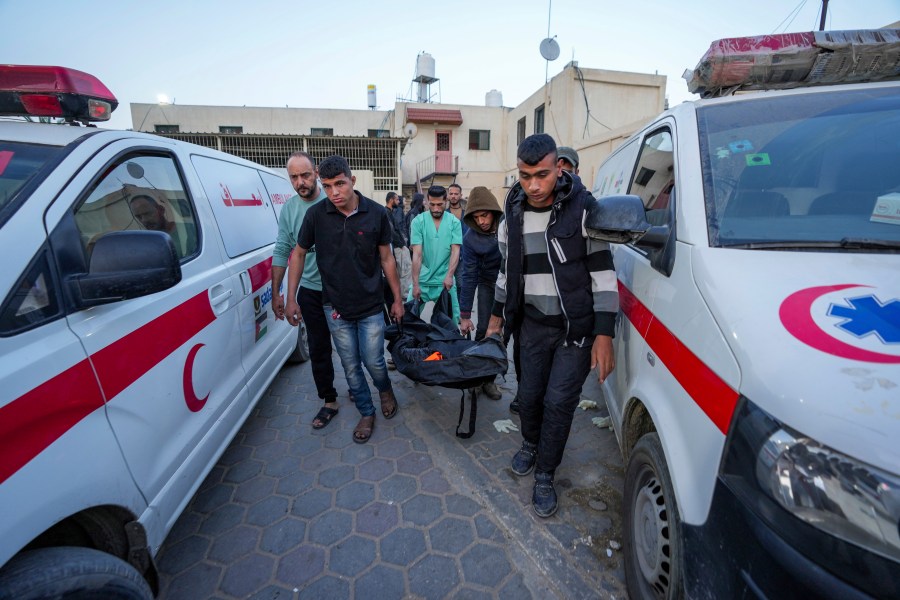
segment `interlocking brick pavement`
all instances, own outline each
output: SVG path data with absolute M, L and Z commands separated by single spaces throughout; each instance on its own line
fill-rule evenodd
M 161 576 L 161 600 L 185 599 L 416 598 L 625 598 L 622 558 L 609 542 L 621 542 L 622 463 L 612 431 L 595 427 L 590 418 L 607 414 L 594 374 L 590 374 L 582 396 L 598 402 L 599 409 L 577 410 L 564 460 L 556 475 L 561 510 L 548 520 L 535 517 L 530 504 L 533 477 L 516 478 L 508 464 L 522 440 L 518 432 L 499 433 L 491 424 L 498 419 L 519 419 L 507 411 L 516 389 L 514 375 L 499 383 L 504 397 L 498 401 L 479 396 L 476 434 L 467 440 L 455 438 L 460 391 L 416 385 L 395 371 L 390 372 L 401 410 L 395 419 L 385 421 L 377 410 L 376 428 L 368 445 L 354 444 L 350 435 L 360 416 L 345 394 L 340 400 L 340 412 L 326 428 L 315 432 L 310 425 L 319 405 L 308 364 L 285 366 L 172 529 L 157 558 Z M 341 367 L 335 359 L 336 387 L 347 390 Z

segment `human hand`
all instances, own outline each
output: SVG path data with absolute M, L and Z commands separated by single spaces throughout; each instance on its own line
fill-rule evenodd
M 421 289 L 418 283 L 413 283 L 412 290 L 412 296 L 416 301 L 420 301 L 421 299 Z
M 471 319 L 465 318 L 461 318 L 459 327 L 460 331 L 463 335 L 466 335 L 474 329 L 474 325 Z
M 272 310 L 276 319 L 279 320 L 283 320 L 285 315 L 285 308 L 284 297 L 280 294 L 273 294 L 272 301 Z
M 405 309 L 402 301 L 398 297 L 394 302 L 391 307 L 390 311 L 391 315 L 395 322 L 400 323 L 401 320 L 405 312 Z
M 502 335 L 503 322 L 503 318 L 493 315 L 490 318 L 487 329 L 485 335 L 486 337 L 490 337 L 492 335 Z
M 452 287 L 454 283 L 454 279 L 452 275 L 448 273 L 445 277 L 443 281 L 443 286 L 445 290 L 449 291 Z
M 289 299 L 284 310 L 284 313 L 289 324 L 293 326 L 298 326 L 302 319 L 300 308 L 295 299 Z
M 597 368 L 598 382 L 603 383 L 615 367 L 615 358 L 612 339 L 610 336 L 602 335 L 597 335 L 594 341 L 591 352 L 591 369 Z

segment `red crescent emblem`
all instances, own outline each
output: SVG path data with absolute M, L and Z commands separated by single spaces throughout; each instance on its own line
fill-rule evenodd
M 192 377 L 193 364 L 197 353 L 205 344 L 196 344 L 190 351 L 187 357 L 183 373 L 183 387 L 185 402 L 188 409 L 192 412 L 198 412 L 203 408 L 209 396 L 209 393 L 201 399 L 196 396 L 193 386 Z
M 779 310 L 779 317 L 786 330 L 803 343 L 823 352 L 836 356 L 865 362 L 884 363 L 900 363 L 900 356 L 875 352 L 853 346 L 830 336 L 818 326 L 812 318 L 811 307 L 814 301 L 825 294 L 853 287 L 871 287 L 866 285 L 850 284 L 806 288 L 794 293 L 784 300 Z

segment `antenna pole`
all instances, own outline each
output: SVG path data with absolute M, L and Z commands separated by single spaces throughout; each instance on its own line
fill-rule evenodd
M 820 22 L 819 27 L 819 31 L 824 31 L 825 24 L 828 4 L 828 0 L 822 0 L 822 10 Z
M 552 0 L 548 0 L 548 24 L 547 37 L 549 40 L 550 36 L 551 15 L 552 7 Z M 549 60 L 545 60 L 545 86 L 549 79 Z

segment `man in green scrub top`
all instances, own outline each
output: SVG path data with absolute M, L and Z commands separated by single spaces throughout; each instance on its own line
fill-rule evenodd
M 445 210 L 446 206 L 447 191 L 443 186 L 435 185 L 429 188 L 426 200 L 426 209 L 411 222 L 410 243 L 413 252 L 412 267 L 412 285 L 408 300 L 415 299 L 423 302 L 436 301 L 444 289 L 449 290 L 452 303 L 452 317 L 455 323 L 459 324 L 460 314 L 454 276 L 459 260 L 462 233 L 461 222 L 454 216 Z

